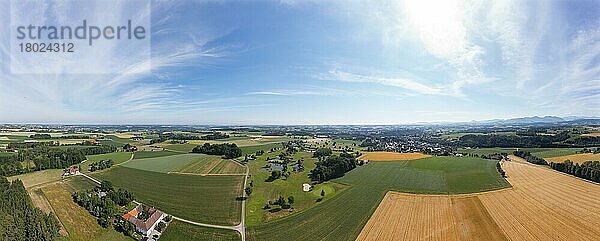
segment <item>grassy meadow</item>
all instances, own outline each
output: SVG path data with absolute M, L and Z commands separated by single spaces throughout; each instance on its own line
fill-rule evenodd
M 197 241 L 206 241 L 219 240 L 228 241 L 241 240 L 241 236 L 237 231 L 204 227 L 198 226 L 175 220 L 168 225 L 168 227 L 159 240 L 164 241 L 178 241 L 182 240 Z
M 134 159 L 139 159 L 150 158 L 168 156 L 182 154 L 178 152 L 168 151 L 138 151 L 134 153 Z
M 244 176 L 203 176 L 170 174 L 148 171 L 125 167 L 117 166 L 108 171 L 90 174 L 98 179 L 110 181 L 116 186 L 124 188 L 134 193 L 136 200 L 156 207 L 170 214 L 193 221 L 225 225 L 234 225 L 240 222 L 240 202 L 236 199 L 241 196 Z

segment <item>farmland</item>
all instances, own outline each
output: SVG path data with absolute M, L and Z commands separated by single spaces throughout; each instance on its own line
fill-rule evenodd
M 131 158 L 133 153 L 127 152 L 116 152 L 112 153 L 94 155 L 90 155 L 86 156 L 87 160 L 79 166 L 81 166 L 80 172 L 88 172 L 89 170 L 89 166 L 94 163 L 102 160 L 106 160 L 109 159 L 113 161 L 113 165 L 118 165 L 124 162 L 125 162 Z
M 191 240 L 200 241 L 221 240 L 230 241 L 237 240 L 241 239 L 240 235 L 237 231 L 204 227 L 193 225 L 179 221 L 175 220 L 169 226 L 160 239 L 162 241 L 168 241 Z
M 581 154 L 575 154 L 563 156 L 549 158 L 545 158 L 546 161 L 551 162 L 562 162 L 566 160 L 570 160 L 574 163 L 580 163 L 580 164 L 586 161 L 600 161 L 600 154 L 583 153 Z
M 600 210 L 600 201 L 596 198 L 600 193 L 600 186 L 567 176 L 553 171 L 528 164 L 505 162 L 503 167 L 513 188 L 478 194 L 440 196 L 442 195 L 419 195 L 389 192 L 360 234 L 357 240 L 393 240 L 402 239 L 409 240 L 429 239 L 436 240 L 594 240 L 600 233 L 600 216 L 596 215 Z
M 176 155 L 181 154 L 181 153 L 170 151 L 139 151 L 134 153 L 134 159 L 141 159 L 148 158 L 161 157 L 165 156 Z
M 430 155 L 426 155 L 421 153 L 408 153 L 388 152 L 367 152 L 358 158 L 359 160 L 380 161 L 395 161 L 412 160 L 424 158 L 428 157 L 432 157 Z
M 206 155 L 196 154 L 180 154 L 178 155 L 173 155 L 156 157 L 139 159 L 134 159 L 126 163 L 122 164 L 122 166 L 132 168 L 149 171 L 168 173 L 169 172 L 192 163 L 199 159 L 206 158 Z
M 306 240 L 324 239 L 335 240 L 354 240 L 371 215 L 375 210 L 387 191 L 392 190 L 410 193 L 424 193 L 445 194 L 468 193 L 499 189 L 509 187 L 508 183 L 504 182 L 495 169 L 495 162 L 477 158 L 434 157 L 411 161 L 385 162 L 372 162 L 348 173 L 343 177 L 332 182 L 351 186 L 328 201 L 317 205 L 302 212 L 280 219 L 254 226 L 248 229 L 248 238 L 252 240 L 284 240 L 290 237 Z M 473 184 L 466 185 L 461 182 Z
M 234 161 L 230 160 L 225 160 L 218 156 L 204 155 L 200 154 L 201 157 L 196 159 L 192 162 L 186 165 L 180 167 L 171 171 L 174 173 L 202 174 L 243 174 L 245 170 L 244 166 Z
M 109 171 L 91 174 L 97 179 L 110 181 L 116 186 L 124 188 L 134 193 L 136 200 L 159 208 L 165 212 L 179 217 L 194 221 L 226 225 L 238 224 L 240 220 L 240 203 L 236 198 L 241 196 L 243 181 L 243 176 L 203 176 L 170 174 L 140 170 L 121 166 L 112 167 Z
M 220 156 L 216 156 L 201 154 L 181 154 L 177 155 L 164 156 L 151 158 L 135 159 L 125 163 L 121 166 L 142 170 L 166 173 L 197 174 L 243 174 L 245 170 L 243 166 L 236 162 L 231 160 L 223 160 Z

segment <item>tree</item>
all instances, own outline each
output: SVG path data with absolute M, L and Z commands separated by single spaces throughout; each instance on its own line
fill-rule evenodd
M 325 193 L 324 189 L 322 189 L 320 195 L 322 197 L 326 196 L 325 195 Z
M 322 157 L 328 156 L 332 155 L 332 150 L 328 148 L 319 148 L 313 153 L 313 157 L 317 158 Z
M 290 205 L 294 204 L 295 200 L 293 196 L 289 196 L 288 198 L 288 202 Z
M 112 191 L 114 189 L 112 183 L 108 181 L 102 181 L 99 187 L 100 190 L 104 192 Z
M 157 226 L 159 232 L 163 232 L 165 227 L 166 227 L 166 224 L 163 222 L 159 222 L 159 224 Z
M 245 190 L 246 195 L 249 196 L 250 196 L 252 192 L 252 188 L 250 187 L 246 187 Z

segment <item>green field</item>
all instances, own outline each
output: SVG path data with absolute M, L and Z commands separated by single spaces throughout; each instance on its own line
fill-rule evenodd
M 291 215 L 295 212 L 300 212 L 315 205 L 319 205 L 332 198 L 347 186 L 341 184 L 329 182 L 316 185 L 311 192 L 304 192 L 302 189 L 302 183 L 312 183 L 308 175 L 310 170 L 314 169 L 316 159 L 311 158 L 311 153 L 304 152 L 300 152 L 293 155 L 294 161 L 304 157 L 304 162 L 305 170 L 302 172 L 291 172 L 290 176 L 286 179 L 281 178 L 270 182 L 264 181 L 270 176 L 270 172 L 261 169 L 267 162 L 265 161 L 266 157 L 275 157 L 279 152 L 265 154 L 248 163 L 251 175 L 250 181 L 253 183 L 253 191 L 250 198 L 246 201 L 246 223 L 249 225 L 256 225 L 261 223 Z M 294 206 L 294 212 L 283 210 L 273 213 L 268 210 L 263 209 L 264 205 L 270 200 L 275 200 L 280 196 L 286 197 L 293 196 L 295 200 Z M 327 194 L 322 202 L 317 203 L 316 199 L 320 197 L 320 189 L 325 189 Z
M 150 158 L 138 159 L 134 159 L 121 165 L 121 166 L 132 168 L 149 171 L 159 172 L 166 173 L 178 170 L 193 163 L 201 161 L 206 159 L 211 160 L 215 158 L 215 156 L 210 156 L 202 154 L 181 154 L 175 155 L 158 157 Z M 217 156 L 216 158 L 221 159 Z
M 241 196 L 244 176 L 201 176 L 168 174 L 141 170 L 119 166 L 108 171 L 90 174 L 98 179 L 110 181 L 116 186 L 132 191 L 138 201 L 157 207 L 166 213 L 193 221 L 225 225 L 234 225 L 240 222 L 240 203 L 236 198 Z
M 229 240 L 241 240 L 241 236 L 237 231 L 204 227 L 193 225 L 176 220 L 171 223 L 163 234 L 160 239 L 162 241 L 176 241 L 185 240 L 194 241 Z
M 86 156 L 87 161 L 83 163 L 79 166 L 81 166 L 80 172 L 89 172 L 89 166 L 94 163 L 103 160 L 111 159 L 113 161 L 113 165 L 117 165 L 127 161 L 128 160 L 132 157 L 132 153 L 130 152 L 116 152 L 112 153 L 94 155 L 90 155 Z
M 279 143 L 272 143 L 268 144 L 263 144 L 259 145 L 247 146 L 240 147 L 241 151 L 242 149 L 243 154 L 247 154 L 249 155 L 254 154 L 258 151 L 261 150 L 265 152 L 265 153 L 269 151 L 273 148 L 282 148 L 282 145 Z
M 139 159 L 150 158 L 168 156 L 182 154 L 178 152 L 168 151 L 139 151 L 134 153 L 134 159 Z
M 173 144 L 163 147 L 166 149 L 178 152 L 182 152 L 187 153 L 191 152 L 193 148 L 197 146 L 198 145 L 190 144 Z
M 358 235 L 384 196 L 386 192 L 391 190 L 412 193 L 450 194 L 478 192 L 508 187 L 509 185 L 495 170 L 495 162 L 479 158 L 433 157 L 412 161 L 384 162 L 372 162 L 348 173 L 334 182 L 345 184 L 351 186 L 330 200 L 294 215 L 247 228 L 248 240 L 355 240 Z
M 195 159 L 190 163 L 171 170 L 171 171 L 179 173 L 202 174 L 244 174 L 245 170 L 244 166 L 234 161 L 230 160 L 224 160 L 219 156 L 196 154 L 199 158 Z

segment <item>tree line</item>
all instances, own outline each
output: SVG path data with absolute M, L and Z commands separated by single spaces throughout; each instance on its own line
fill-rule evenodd
M 220 132 L 216 132 L 209 134 L 200 136 L 196 135 L 180 133 L 168 133 L 162 134 L 159 136 L 159 140 L 163 140 L 163 141 L 168 139 L 177 140 L 209 140 L 226 139 L 230 137 L 228 134 Z
M 193 154 L 194 153 L 199 153 L 211 155 L 222 155 L 229 159 L 240 157 L 243 155 L 242 150 L 234 143 L 214 144 L 206 143 L 205 143 L 201 146 L 197 146 L 192 149 Z
M 30 135 L 29 138 L 34 139 L 90 139 L 92 138 L 88 135 L 65 135 L 54 137 L 53 137 L 49 134 L 32 134 L 34 135 Z
M 565 144 L 557 144 L 557 142 L 563 142 L 569 138 L 568 131 L 565 131 L 553 136 L 549 135 L 519 136 L 521 135 L 499 135 L 495 134 L 483 135 L 468 134 L 460 137 L 457 143 L 461 146 L 485 148 L 500 147 L 508 148 L 515 147 L 529 148 L 539 147 L 557 147 L 568 146 Z
M 42 146 L 38 146 L 38 147 L 20 150 L 20 152 L 16 154 L 4 156 L 0 156 L 0 175 L 5 176 L 9 176 L 21 174 L 31 171 L 35 171 L 49 169 L 63 169 L 79 163 L 86 159 L 86 155 L 102 154 L 116 151 L 116 148 L 111 146 L 96 146 L 85 148 L 65 148 Z M 21 163 L 31 161 L 36 165 L 32 168 L 24 167 Z
M 531 154 L 532 153 L 525 151 L 519 150 L 513 152 L 514 155 L 520 157 L 524 159 L 528 162 L 535 164 L 542 165 L 548 165 L 548 164 L 544 159 Z
M 0 177 L 0 237 L 4 240 L 39 240 L 44 241 L 49 240 L 53 240 L 58 237 L 60 225 L 58 220 L 53 213 L 47 215 L 34 206 L 23 184 L 19 179 L 11 182 L 4 177 Z
M 550 163 L 550 167 L 555 170 L 570 174 L 575 176 L 599 183 L 600 183 L 600 161 L 587 161 L 581 164 L 577 163 L 573 163 L 570 159 L 560 163 L 553 163 L 555 162 Z
M 318 182 L 323 182 L 335 178 L 341 177 L 347 172 L 353 169 L 357 166 L 356 160 L 352 154 L 343 153 L 339 155 L 334 155 L 330 156 L 323 160 L 317 162 L 315 169 L 311 170 L 309 176 L 313 181 Z
M 92 163 L 89 168 L 89 171 L 93 172 L 99 170 L 103 170 L 112 167 L 114 163 L 111 158 L 106 160 L 102 160 L 97 162 Z

